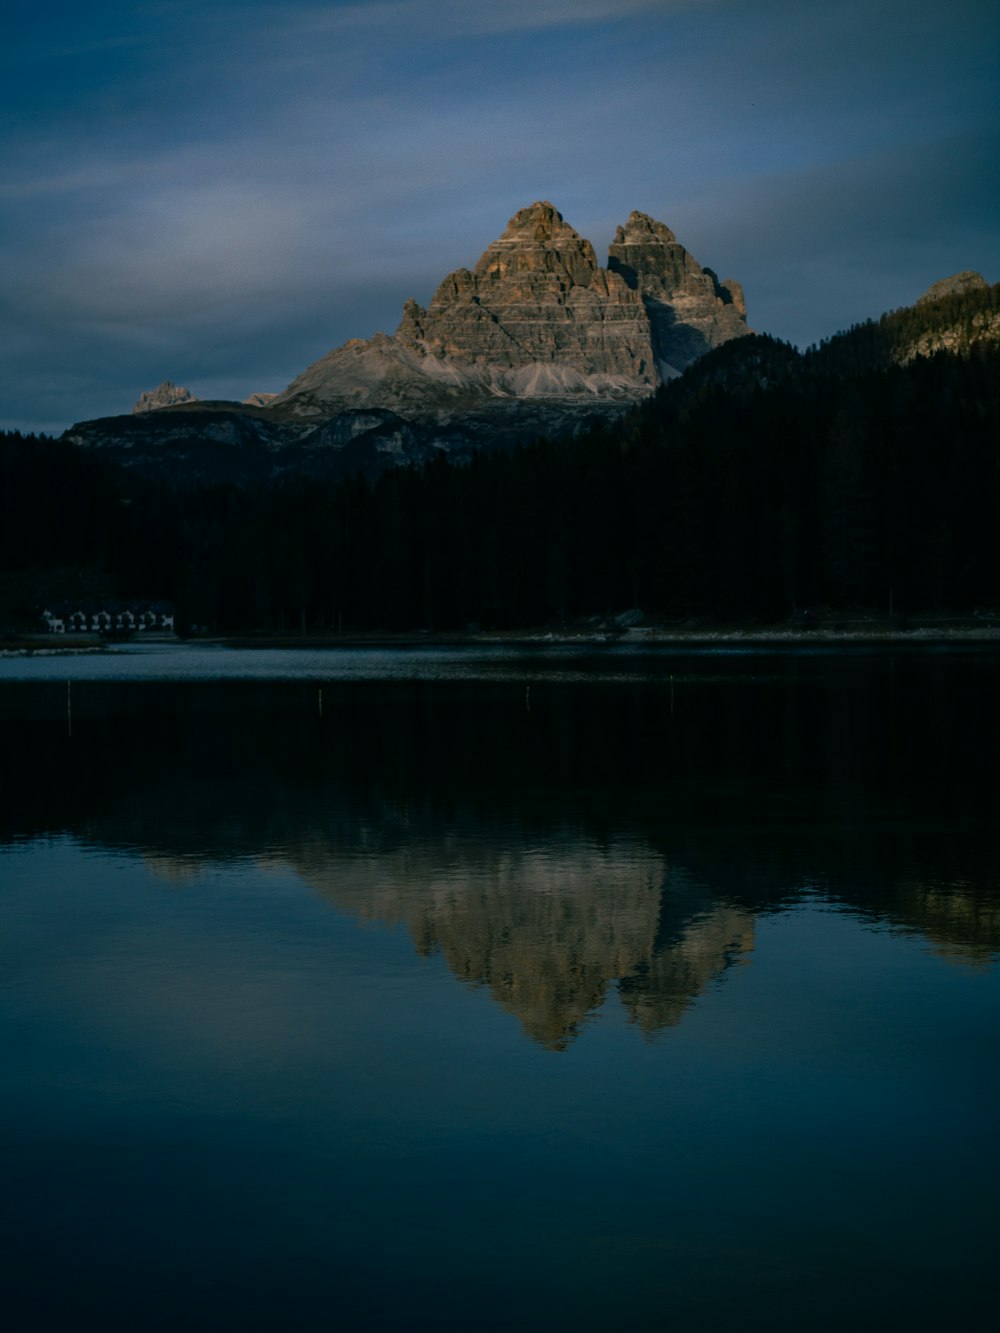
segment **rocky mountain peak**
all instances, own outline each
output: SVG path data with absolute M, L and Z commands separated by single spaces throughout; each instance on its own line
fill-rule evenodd
M 396 338 L 405 349 L 425 359 L 426 368 L 441 381 L 472 373 L 486 392 L 514 397 L 619 393 L 657 382 L 642 304 L 623 282 L 598 267 L 592 245 L 569 226 L 551 204 L 541 200 L 515 214 L 500 238 L 488 247 L 472 270 L 460 268 L 443 279 L 426 310 L 413 300 L 406 303 Z
M 186 387 L 176 386 L 171 381 L 164 381 L 153 390 L 142 392 L 132 411 L 134 415 L 149 412 L 181 403 L 186 403 L 199 401 Z
M 988 285 L 982 275 L 976 271 L 966 270 L 937 281 L 915 302 L 919 305 L 951 296 L 987 288 Z
M 595 252 L 591 243 L 577 233 L 548 201 L 537 201 L 528 207 L 520 210 L 510 220 L 502 236 L 488 247 L 475 266 L 475 274 L 496 283 L 502 282 L 512 275 L 527 273 L 545 273 L 560 274 L 574 283 L 588 286 L 598 268 Z
M 698 357 L 719 344 L 749 332 L 746 322 L 746 306 L 741 286 L 729 278 L 721 283 L 712 269 L 702 267 L 677 240 L 672 230 L 643 212 L 632 211 L 625 226 L 619 226 L 609 250 L 608 269 L 641 295 L 650 321 L 653 349 L 660 376 L 665 379 L 677 374 Z
M 407 300 L 395 335 L 350 342 L 315 363 L 274 400 L 273 407 L 298 415 L 327 417 L 338 411 L 377 408 L 414 413 L 465 411 L 476 404 L 539 399 L 590 405 L 641 398 L 717 343 L 747 333 L 741 290 L 736 284 L 724 285 L 692 258 L 665 225 L 637 211 L 618 229 L 607 268 L 600 268 L 593 248 L 548 201 L 537 201 L 513 214 L 501 236 L 489 245 L 472 269 L 459 267 L 442 280 L 427 307 Z
M 616 229 L 614 245 L 637 245 L 655 241 L 667 244 L 676 244 L 676 236 L 666 225 L 656 220 L 649 215 L 639 211 L 632 211 L 625 226 L 619 225 Z

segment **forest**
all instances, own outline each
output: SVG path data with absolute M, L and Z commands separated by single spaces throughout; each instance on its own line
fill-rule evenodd
M 35 629 L 42 603 L 88 596 L 157 597 L 174 602 L 181 632 L 244 633 L 509 630 L 599 622 L 637 607 L 650 622 L 785 623 L 824 613 L 871 611 L 891 615 L 1000 609 L 1000 349 L 986 340 L 895 365 L 891 348 L 919 329 L 920 307 L 856 329 L 804 354 L 763 335 L 726 343 L 624 417 L 571 439 L 528 442 L 512 451 L 483 451 L 461 465 L 442 457 L 421 467 L 397 467 L 377 477 L 186 488 L 143 480 L 63 441 L 8 432 L 0 436 L 0 631 Z

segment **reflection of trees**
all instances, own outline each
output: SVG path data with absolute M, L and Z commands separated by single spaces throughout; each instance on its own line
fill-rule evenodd
M 885 913 L 894 924 L 924 935 L 939 955 L 947 960 L 967 965 L 985 967 L 1000 954 L 1000 900 L 995 889 L 986 889 L 968 882 L 903 881 L 894 885 L 889 907 Z

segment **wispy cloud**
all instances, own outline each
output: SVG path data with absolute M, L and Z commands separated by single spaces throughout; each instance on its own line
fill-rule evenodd
M 384 33 L 418 29 L 425 34 L 430 30 L 456 38 L 493 33 L 533 32 L 546 29 L 619 21 L 630 16 L 667 15 L 734 5 L 742 0 L 510 0 L 502 5 L 455 0 L 358 0 L 337 6 L 291 6 L 297 24 L 314 31 L 377 29 Z M 286 23 L 289 10 L 282 8 Z

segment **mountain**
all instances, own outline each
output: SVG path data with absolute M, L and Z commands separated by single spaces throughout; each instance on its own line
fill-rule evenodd
M 451 411 L 499 399 L 636 400 L 674 376 L 711 347 L 748 332 L 742 293 L 737 284 L 721 285 L 710 270 L 703 270 L 664 225 L 637 211 L 616 233 L 607 268 L 599 268 L 592 244 L 580 236 L 549 202 L 537 202 L 514 215 L 501 237 L 488 247 L 472 270 L 458 269 L 443 279 L 427 308 L 408 300 L 396 335 L 349 341 L 306 369 L 271 405 L 301 417 L 328 417 L 350 408 L 386 408 L 399 412 Z
M 516 212 L 501 237 L 488 247 L 472 270 L 460 268 L 443 278 L 427 308 L 409 299 L 395 334 L 350 340 L 308 367 L 283 392 L 267 401 L 261 394 L 242 404 L 199 402 L 167 383 L 141 398 L 136 410 L 144 418 L 106 418 L 73 426 L 67 438 L 149 474 L 193 480 L 262 479 L 291 471 L 330 476 L 358 469 L 374 472 L 400 461 L 418 462 L 442 451 L 461 456 L 478 447 L 505 446 L 540 436 L 578 432 L 643 400 L 710 349 L 749 333 L 741 287 L 700 266 L 665 225 L 637 211 L 617 230 L 606 268 L 599 267 L 593 247 L 546 201 Z

